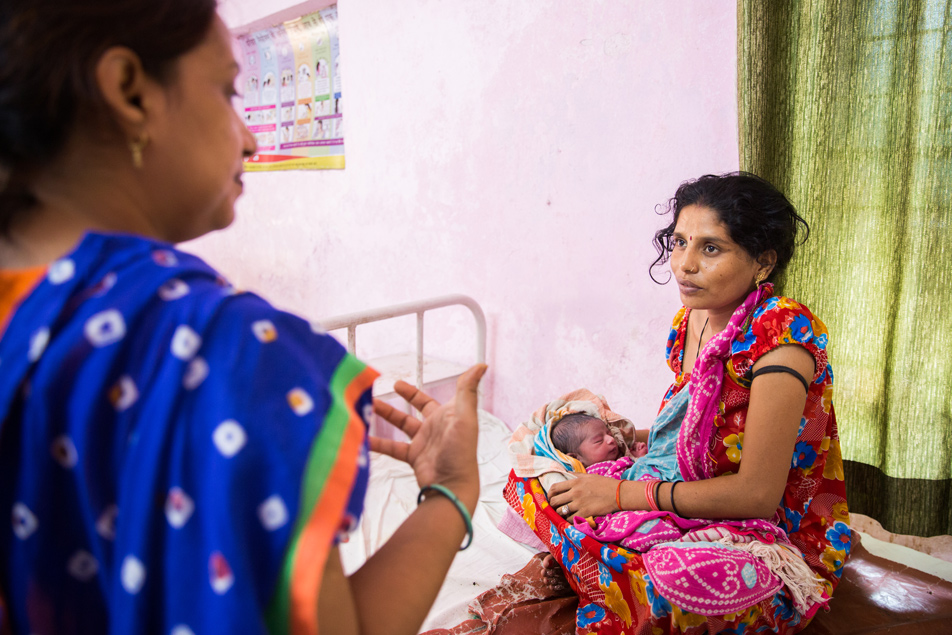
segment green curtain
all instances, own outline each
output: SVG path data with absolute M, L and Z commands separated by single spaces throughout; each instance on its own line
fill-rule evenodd
M 850 509 L 877 518 L 888 531 L 925 536 L 952 533 L 952 122 L 952 0 L 805 0 L 798 2 L 738 0 L 738 83 L 741 168 L 765 177 L 785 192 L 811 226 L 810 238 L 799 249 L 782 284 L 783 293 L 808 305 L 828 325 L 835 384 L 834 404 L 841 440 Z

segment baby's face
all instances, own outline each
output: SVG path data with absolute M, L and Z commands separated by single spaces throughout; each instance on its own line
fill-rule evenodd
M 600 420 L 592 419 L 583 424 L 583 440 L 578 447 L 577 458 L 587 467 L 596 463 L 617 459 L 619 455 L 619 449 L 606 424 Z

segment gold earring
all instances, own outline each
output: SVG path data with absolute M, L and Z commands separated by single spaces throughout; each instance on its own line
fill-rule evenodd
M 759 287 L 764 281 L 767 277 L 767 274 L 762 269 L 756 276 L 754 281 L 755 287 Z
M 133 166 L 137 169 L 141 169 L 143 165 L 143 150 L 147 147 L 149 140 L 147 133 L 143 132 L 139 137 L 129 142 L 129 149 L 131 153 Z

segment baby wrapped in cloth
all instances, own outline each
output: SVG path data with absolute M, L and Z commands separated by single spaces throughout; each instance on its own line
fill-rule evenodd
M 648 443 L 632 442 L 636 436 L 632 423 L 627 419 L 611 411 L 603 397 L 584 389 L 580 389 L 548 404 L 534 413 L 532 425 L 542 425 L 533 440 L 534 454 L 552 459 L 571 472 L 600 474 L 628 480 L 637 480 L 646 477 L 667 481 L 682 481 L 676 455 L 677 436 L 688 404 L 688 392 L 672 398 L 656 419 L 648 435 Z M 604 430 L 614 441 L 614 448 L 600 447 L 599 430 Z M 614 465 L 600 465 L 610 462 Z
M 551 507 L 544 509 L 547 523 L 537 523 L 541 511 L 525 486 L 535 477 L 546 492 L 554 482 L 575 477 L 580 471 L 620 479 L 682 481 L 676 454 L 680 426 L 690 402 L 690 390 L 683 390 L 666 404 L 650 431 L 647 453 L 635 452 L 635 429 L 630 420 L 610 410 L 605 399 L 583 388 L 543 406 L 515 431 L 508 447 L 514 473 L 506 492 L 506 498 L 564 568 L 582 602 L 593 599 L 595 606 L 623 616 L 627 611 L 621 604 L 622 595 L 613 591 L 614 565 L 620 562 L 614 544 L 639 553 L 654 592 L 667 602 L 701 615 L 722 615 L 747 608 L 787 586 L 801 615 L 809 615 L 826 602 L 815 576 L 779 526 L 761 519 L 730 520 L 686 519 L 667 511 L 625 510 L 590 519 L 575 517 L 567 521 L 550 515 Z M 560 420 L 576 412 L 604 420 L 618 446 L 620 458 L 584 466 L 580 460 L 555 448 L 550 432 Z M 730 593 L 711 593 L 708 581 L 714 578 L 731 587 Z M 588 547 L 586 537 L 596 540 L 600 548 Z M 594 560 L 594 578 L 585 558 Z M 629 578 L 621 575 L 619 584 Z
M 636 441 L 636 428 L 630 420 L 612 411 L 603 397 L 585 389 L 578 389 L 550 402 L 533 413 L 531 419 L 517 428 L 510 442 L 509 455 L 516 475 L 525 478 L 536 476 L 547 492 L 553 483 L 570 478 L 576 473 L 588 473 L 628 480 L 657 479 L 673 481 L 681 479 L 675 452 L 677 436 L 688 402 L 688 390 L 672 399 L 659 415 L 651 429 L 647 449 Z M 564 418 L 579 414 L 590 416 L 605 422 L 619 449 L 619 458 L 586 466 L 578 459 L 558 449 L 552 439 L 552 431 Z M 636 531 L 640 525 L 632 525 L 627 515 L 631 513 L 655 515 L 647 520 L 655 522 L 669 515 L 665 512 L 619 512 L 604 517 L 572 520 L 578 529 L 597 539 L 640 550 L 647 547 L 645 534 Z M 681 532 L 673 526 L 667 539 L 680 539 Z
M 559 449 L 553 440 L 552 433 L 556 426 L 575 416 L 589 417 L 604 423 L 613 439 L 618 452 L 614 458 L 644 454 L 644 444 L 636 445 L 636 431 L 632 421 L 612 411 L 603 397 L 585 389 L 579 389 L 550 402 L 533 413 L 531 421 L 520 427 L 533 428 L 537 430 L 532 438 L 532 454 L 550 459 L 559 465 L 563 471 L 585 473 L 587 462 L 577 455 L 568 453 L 567 448 Z M 525 447 L 510 445 L 510 456 L 514 458 L 522 454 Z M 542 468 L 546 461 L 539 461 L 538 467 Z

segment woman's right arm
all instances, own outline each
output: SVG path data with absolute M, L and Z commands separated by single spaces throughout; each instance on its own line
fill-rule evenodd
M 412 635 L 417 632 L 431 607 L 466 534 L 466 526 L 458 509 L 447 497 L 432 491 L 381 549 L 375 553 L 350 578 L 345 578 L 337 550 L 333 550 L 325 567 L 318 604 L 319 627 L 323 633 L 402 634 Z M 458 379 L 456 398 L 443 406 L 406 383 L 397 384 L 396 391 L 425 415 L 421 421 L 399 412 L 380 402 L 375 403 L 376 412 L 405 431 L 411 439 L 409 444 L 372 438 L 373 449 L 410 463 L 421 487 L 436 483 L 449 487 L 472 515 L 478 500 L 479 480 L 476 456 L 477 428 L 477 387 L 486 367 L 479 364 Z
M 466 533 L 464 524 L 457 509 L 446 497 L 436 495 L 427 497 L 386 543 L 361 568 L 348 578 L 344 574 L 338 550 L 333 548 L 326 564 L 318 602 L 319 633 L 327 634 L 417 634 L 432 605 L 453 560 Z
M 345 579 L 337 548 L 333 550 L 325 569 L 318 606 L 320 633 L 344 633 L 410 635 L 417 633 L 431 607 L 466 534 L 465 526 L 456 507 L 445 496 L 428 496 L 386 543 L 357 571 Z

